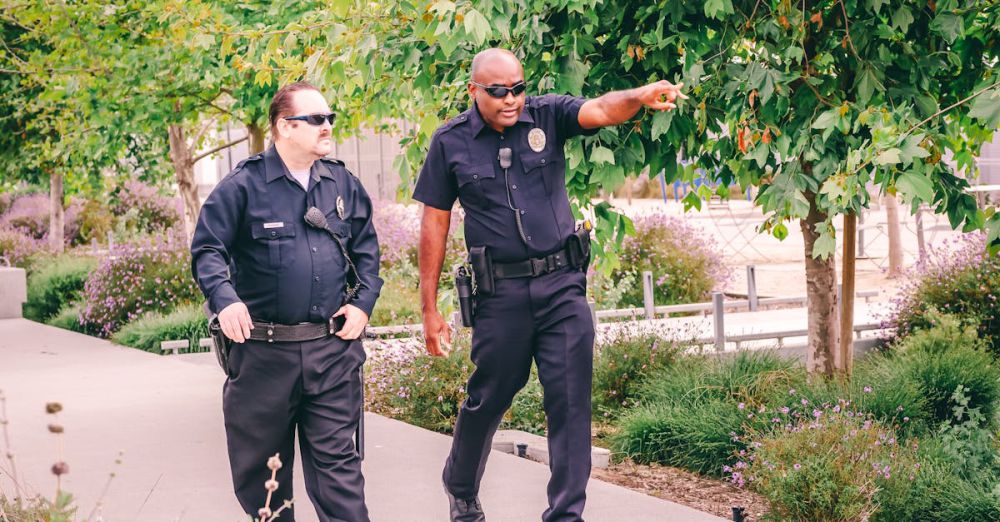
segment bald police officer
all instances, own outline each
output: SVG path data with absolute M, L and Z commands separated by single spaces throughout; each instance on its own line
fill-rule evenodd
M 435 131 L 413 197 L 424 204 L 419 255 L 423 324 L 428 352 L 445 356 L 450 340 L 449 328 L 437 308 L 437 283 L 442 267 L 453 202 L 458 198 L 465 213 L 465 236 L 477 285 L 471 358 L 476 368 L 467 385 L 468 396 L 460 410 L 443 475 L 452 521 L 485 521 L 478 494 L 493 435 L 513 398 L 526 382 L 534 359 L 543 389 L 548 431 L 551 477 L 548 487 L 549 506 L 541 518 L 546 521 L 581 521 L 590 471 L 592 357 L 594 328 L 586 298 L 586 275 L 575 225 L 565 187 L 564 143 L 575 136 L 593 134 L 599 127 L 626 122 L 644 106 L 659 110 L 672 110 L 681 86 L 662 81 L 590 100 L 562 95 L 527 96 L 522 66 L 516 57 L 507 50 L 492 49 L 481 52 L 473 59 L 468 86 L 472 107 Z
M 379 248 L 372 222 L 372 204 L 359 180 L 348 172 L 342 162 L 324 158 L 332 151 L 331 128 L 334 116 L 320 91 L 306 82 L 284 86 L 275 94 L 269 113 L 274 145 L 262 154 L 247 159 L 217 185 L 204 204 L 192 242 L 193 272 L 213 311 L 217 312 L 223 333 L 234 342 L 228 362 L 223 401 L 229 456 L 236 495 L 245 512 L 254 516 L 265 506 L 268 457 L 278 453 L 285 464 L 278 473 L 279 486 L 269 508 L 276 509 L 284 500 L 292 499 L 292 467 L 295 433 L 298 429 L 306 488 L 321 521 L 368 521 L 361 462 L 353 437 L 361 415 L 362 385 L 358 370 L 366 358 L 359 337 L 367 323 L 383 283 L 379 276 Z M 292 510 L 282 511 L 281 520 L 295 520 Z

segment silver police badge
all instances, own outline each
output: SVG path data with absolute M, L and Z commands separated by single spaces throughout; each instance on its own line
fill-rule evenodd
M 546 142 L 546 136 L 544 131 L 539 128 L 533 128 L 528 134 L 528 142 L 531 149 L 535 152 L 541 152 L 545 148 Z
M 342 220 L 344 219 L 345 211 L 344 201 L 342 197 L 338 195 L 336 202 L 336 209 L 338 217 Z

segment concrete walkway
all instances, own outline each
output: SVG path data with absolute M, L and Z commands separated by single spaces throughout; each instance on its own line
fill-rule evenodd
M 51 497 L 56 483 L 48 468 L 58 459 L 57 439 L 46 428 L 53 418 L 44 414 L 44 403 L 58 400 L 65 408 L 58 421 L 65 426 L 64 457 L 70 469 L 63 486 L 79 498 L 80 514 L 85 517 L 93 507 L 111 471 L 117 472 L 105 501 L 104 518 L 109 521 L 238 521 L 242 513 L 232 493 L 224 435 L 221 406 L 222 372 L 200 358 L 162 357 L 21 319 L 0 320 L 0 388 L 6 396 L 11 444 L 19 472 L 32 491 Z M 450 444 L 451 438 L 369 413 L 367 420 L 366 492 L 372 521 L 447 521 L 447 505 L 438 477 Z M 490 460 L 480 496 L 490 521 L 537 521 L 546 505 L 545 487 L 549 474 L 546 466 L 495 451 Z M 588 490 L 587 520 L 594 522 L 643 521 L 717 522 L 724 519 L 593 479 Z M 316 516 L 307 498 L 296 463 L 297 521 L 316 521 Z M 8 496 L 12 493 L 10 481 L 0 479 L 0 487 Z M 122 465 L 114 466 L 119 450 L 124 452 Z

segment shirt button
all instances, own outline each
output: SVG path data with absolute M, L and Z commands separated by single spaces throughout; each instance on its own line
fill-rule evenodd
M 546 162 L 546 158 L 545 160 L 544 158 L 540 160 L 541 164 L 545 164 Z
M 531 241 L 531 236 L 527 236 L 526 239 L 529 241 Z
M 314 305 L 312 307 L 313 312 L 314 310 L 315 312 L 318 308 L 318 306 Z
M 516 185 L 512 185 L 512 189 L 515 190 L 517 189 L 517 186 Z
M 501 135 L 500 138 L 501 142 L 502 141 L 506 138 L 505 137 Z
M 473 177 L 473 179 L 478 179 L 478 174 L 474 174 Z
M 318 282 L 320 280 L 319 276 L 315 276 L 314 279 L 314 281 Z
M 312 247 L 312 252 L 314 252 L 314 253 L 318 251 L 317 247 Z
M 520 210 L 520 214 L 523 215 L 527 212 L 524 210 Z
M 276 237 L 277 234 L 276 231 L 273 231 L 270 233 L 271 237 Z

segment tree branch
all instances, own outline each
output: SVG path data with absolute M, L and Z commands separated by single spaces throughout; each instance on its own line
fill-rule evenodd
M 864 61 L 860 56 L 853 42 L 853 39 L 851 38 L 849 25 L 848 18 L 843 0 L 839 0 L 840 5 L 842 9 L 843 18 L 845 25 L 846 38 L 850 46 L 853 53 L 860 61 Z
M 197 162 L 202 159 L 208 156 L 225 149 L 236 145 L 248 139 L 248 135 L 226 144 L 222 145 L 212 149 L 204 153 L 194 157 L 192 160 L 192 164 Z

